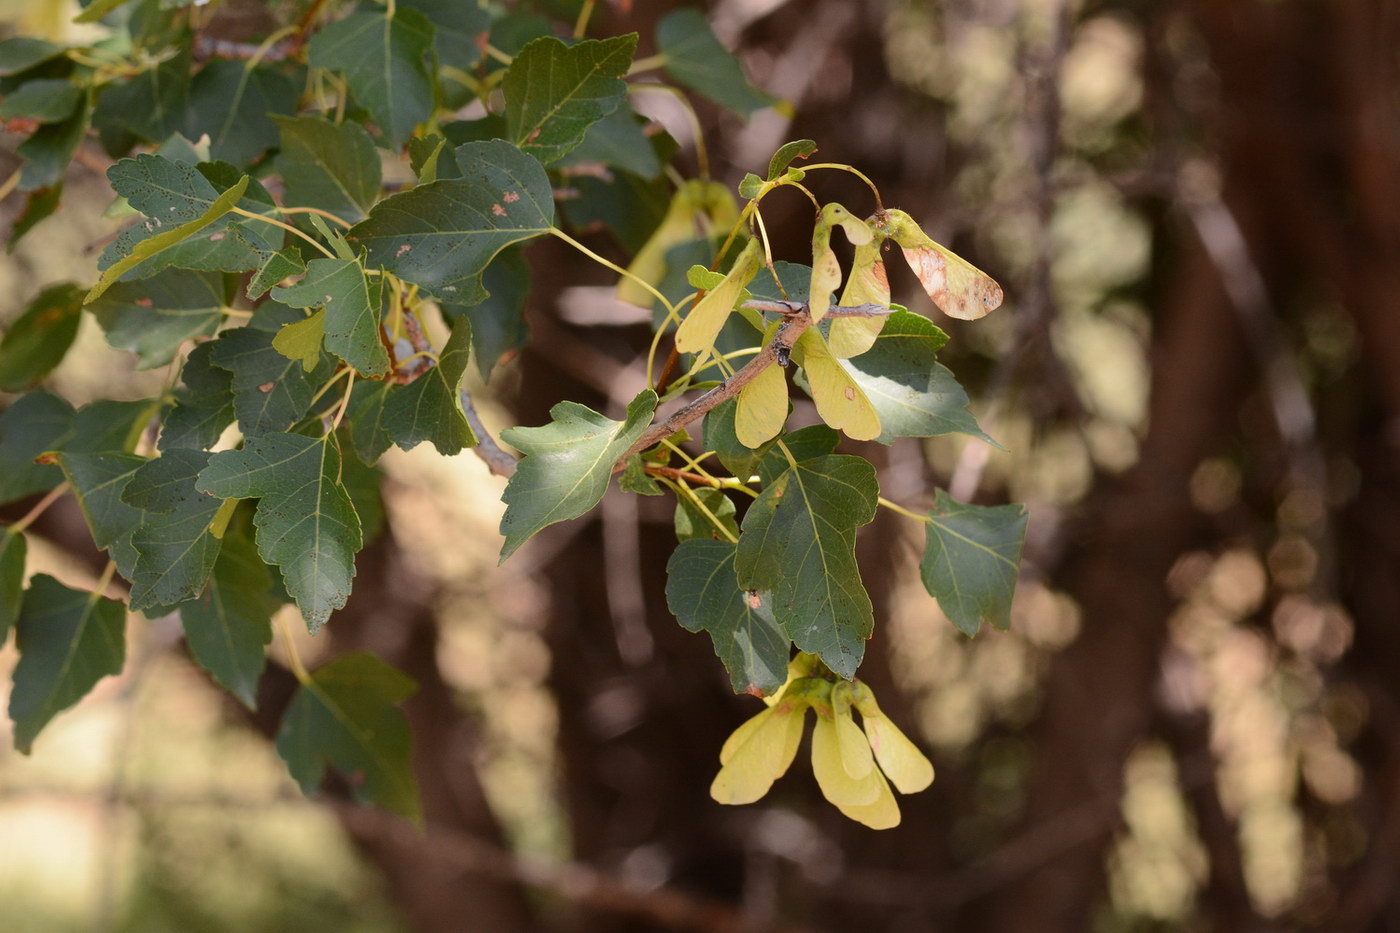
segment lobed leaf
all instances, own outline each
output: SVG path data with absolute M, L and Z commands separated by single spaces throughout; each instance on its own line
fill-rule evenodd
M 637 42 L 636 33 L 603 40 L 584 40 L 568 45 L 550 35 L 527 43 L 514 58 L 501 82 L 509 140 L 547 166 L 581 144 L 589 127 L 616 111 L 626 96 L 627 86 L 621 79 L 631 65 Z
M 372 287 L 360 262 L 344 259 L 315 259 L 308 262 L 305 279 L 295 285 L 272 289 L 272 298 L 295 308 L 324 308 L 325 347 L 346 361 L 351 367 L 368 376 L 381 376 L 389 371 L 389 357 L 381 339 L 380 330 L 383 284 L 382 277 Z M 304 364 L 311 353 L 307 352 L 298 357 Z
M 739 586 L 734 568 L 737 545 L 723 541 L 696 539 L 681 542 L 668 562 L 666 592 L 668 606 L 683 627 L 692 632 L 705 631 L 710 634 L 716 652 L 729 674 L 733 690 L 760 696 L 770 695 L 786 682 L 791 641 L 773 617 L 770 594 L 746 591 Z
M 745 589 L 771 593 L 773 615 L 799 649 L 819 655 L 831 670 L 848 679 L 854 675 L 873 627 L 873 608 L 861 581 L 855 558 L 855 528 L 873 521 L 879 489 L 873 465 L 858 457 L 829 454 L 801 460 L 768 483 L 745 515 L 735 561 L 738 584 Z
M 940 489 L 928 518 L 926 551 L 919 567 L 926 590 L 938 600 L 940 607 L 961 631 L 972 637 L 984 621 L 1001 630 L 1009 627 L 1011 605 L 1018 574 L 1028 517 L 1025 505 L 1015 504 L 991 507 L 964 504 L 953 499 Z
M 131 542 L 137 555 L 131 580 L 130 607 L 137 611 L 178 604 L 201 594 L 214 567 L 221 543 L 212 526 L 223 502 L 197 491 L 194 481 L 212 457 L 209 452 L 174 448 L 155 460 L 145 462 L 134 473 L 121 492 L 122 501 L 145 512 L 141 524 L 132 533 Z
M 486 298 L 481 275 L 495 256 L 510 245 L 547 233 L 553 221 L 552 188 L 540 163 L 503 140 L 463 144 L 454 153 L 463 173 L 462 178 L 437 181 L 402 192 L 377 203 L 367 218 L 349 232 L 350 241 L 368 250 L 367 264 L 386 269 L 452 303 L 473 304 Z
M 420 11 L 405 6 L 381 12 L 360 12 L 320 29 L 308 44 L 310 66 L 341 71 L 355 100 L 367 109 L 393 149 L 402 146 L 417 126 L 431 116 L 436 93 L 427 65 L 435 28 Z
M 340 482 L 340 455 L 328 438 L 276 433 L 247 438 L 243 449 L 216 453 L 195 482 L 198 490 L 219 498 L 259 498 L 255 518 L 257 546 L 263 559 L 281 569 L 287 591 L 297 603 L 313 635 L 326 622 L 333 610 L 344 607 L 355 571 L 354 555 L 363 543 L 360 523 L 344 486 Z
M 649 426 L 657 403 L 656 394 L 648 388 L 639 394 L 627 407 L 626 421 L 616 422 L 572 400 L 559 403 L 550 410 L 551 424 L 538 427 L 515 427 L 502 432 L 501 438 L 525 453 L 502 495 L 507 508 L 500 522 L 500 531 L 505 537 L 500 560 L 504 561 L 528 539 L 550 524 L 582 516 L 599 502 L 606 491 L 614 465 Z
M 411 770 L 411 735 L 406 718 L 395 706 L 417 691 L 413 680 L 372 655 L 360 653 L 339 658 L 313 673 L 310 681 L 299 688 L 284 716 L 276 738 L 277 751 L 304 792 L 311 795 L 319 789 L 328 763 L 347 776 L 358 800 L 373 802 L 410 820 L 421 821 L 422 814 L 416 781 Z
M 287 188 L 286 205 L 313 207 L 331 212 L 353 224 L 363 219 L 379 196 L 381 184 L 381 164 L 372 139 L 362 126 L 353 122 L 337 124 L 316 116 L 274 118 L 280 134 L 280 150 L 275 164 Z
M 120 673 L 125 659 L 125 608 L 119 601 L 64 586 L 49 575 L 39 574 L 32 579 L 24 597 L 16 625 L 16 642 L 21 656 L 14 670 L 8 713 L 14 724 L 15 748 L 28 755 L 38 734 L 57 714 L 77 703 L 103 677 Z

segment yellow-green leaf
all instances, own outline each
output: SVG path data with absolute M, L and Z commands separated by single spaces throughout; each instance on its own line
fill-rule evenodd
M 273 338 L 272 345 L 278 352 L 289 359 L 300 361 L 305 372 L 311 372 L 320 363 L 322 343 L 324 336 L 326 311 L 323 307 L 309 317 L 284 326 Z
M 871 440 L 881 436 L 880 418 L 862 389 L 835 357 L 818 331 L 810 329 L 800 336 L 794 348 L 793 356 L 802 367 L 819 414 L 825 423 L 856 440 Z
M 678 329 L 675 339 L 676 348 L 682 353 L 697 353 L 711 349 L 715 340 L 746 285 L 755 277 L 763 262 L 763 249 L 758 239 L 751 239 L 719 285 L 706 293 L 689 313 Z
M 740 443 L 751 449 L 756 449 L 777 435 L 782 429 L 788 414 L 788 391 L 783 369 L 773 364 L 760 371 L 758 376 L 741 390 L 738 397 L 734 425 L 735 434 Z
M 879 235 L 856 247 L 850 273 L 839 301 L 841 305 L 852 308 L 871 303 L 889 308 L 891 297 L 887 274 L 880 252 L 884 237 Z M 831 322 L 828 340 L 833 355 L 840 359 L 848 359 L 866 352 L 873 346 L 887 319 L 884 315 L 868 317 L 841 317 Z
M 205 212 L 197 218 L 168 231 L 148 237 L 135 244 L 130 253 L 107 268 L 85 298 L 83 303 L 90 303 L 98 297 L 127 271 L 146 259 L 182 241 L 220 218 L 235 206 L 242 197 L 249 184 L 249 177 L 244 175 L 235 185 L 219 195 Z

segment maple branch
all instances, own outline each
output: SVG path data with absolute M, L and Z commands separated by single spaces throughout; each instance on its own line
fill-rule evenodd
M 799 338 L 813 324 L 805 302 L 753 299 L 742 306 L 751 310 L 779 313 L 786 316 L 773 339 L 741 369 L 713 389 L 660 422 L 654 423 L 615 465 L 613 472 L 619 472 L 631 456 L 649 448 L 702 416 L 723 402 L 735 397 L 765 369 L 778 359 L 779 350 L 789 353 Z M 826 317 L 873 317 L 889 315 L 890 309 L 873 303 L 853 307 L 833 306 L 828 309 Z
M 812 324 L 806 302 L 754 299 L 741 306 L 747 309 L 784 315 L 786 319 L 779 327 L 772 341 L 730 378 L 665 419 L 652 425 L 615 464 L 612 473 L 621 472 L 630 457 L 645 450 L 699 418 L 723 402 L 734 397 L 766 368 L 777 361 L 779 352 L 789 353 L 799 338 Z M 463 390 L 460 394 L 463 409 L 479 443 L 471 449 L 498 475 L 509 477 L 515 473 L 517 458 L 500 447 L 482 423 L 467 392 Z M 831 306 L 825 315 L 830 318 L 887 316 L 891 309 L 875 304 L 865 304 L 858 306 Z
M 517 458 L 500 446 L 491 433 L 487 430 L 474 406 L 469 392 L 464 389 L 459 392 L 460 402 L 468 423 L 478 442 L 471 450 L 486 463 L 490 472 L 508 478 L 515 473 L 517 466 Z

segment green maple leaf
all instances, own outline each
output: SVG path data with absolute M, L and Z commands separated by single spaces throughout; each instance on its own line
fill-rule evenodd
M 883 432 L 877 441 L 888 444 L 898 437 L 924 437 L 955 433 L 967 434 L 991 442 L 968 409 L 969 398 L 950 370 L 936 362 L 936 353 L 947 341 L 946 335 L 928 319 L 907 311 L 898 310 L 890 315 L 872 347 L 860 356 L 839 361 L 863 391 L 878 414 Z
M 542 37 L 528 43 L 516 54 L 502 81 L 509 140 L 547 165 L 565 155 L 581 143 L 590 126 L 614 112 L 625 98 L 627 87 L 621 79 L 630 67 L 638 38 L 632 34 L 603 40 L 584 40 L 568 46 L 554 37 Z
M 314 672 L 298 691 L 287 710 L 276 738 L 277 750 L 305 794 L 314 794 L 320 787 L 328 763 L 348 777 L 358 799 L 375 803 L 410 820 L 421 821 L 422 814 L 416 781 L 411 770 L 411 734 L 406 719 L 395 706 L 416 692 L 416 684 L 407 676 L 370 654 L 354 654 L 338 659 Z
M 334 610 L 343 607 L 349 595 L 354 574 L 354 553 L 363 545 L 360 522 L 344 486 L 339 481 L 340 455 L 328 438 L 276 433 L 247 438 L 244 449 L 215 453 L 196 481 L 198 490 L 218 498 L 260 498 L 256 508 L 257 546 L 264 560 L 281 568 L 288 593 L 294 598 L 312 632 L 318 631 Z
M 434 26 L 418 10 L 402 7 L 391 11 L 357 13 L 321 29 L 308 44 L 310 66 L 341 71 L 355 100 L 367 109 L 393 149 L 403 145 L 417 125 L 431 117 L 435 93 L 427 63 L 434 36 Z
M 1011 603 L 1017 579 L 1028 517 L 1025 505 L 981 506 L 959 503 L 942 490 L 937 491 L 935 504 L 929 514 L 926 549 L 920 568 L 924 586 L 956 626 L 970 637 L 976 634 L 984 620 L 999 629 L 1009 628 Z
M 21 396 L 0 413 L 0 504 L 11 502 L 57 486 L 64 479 L 59 469 L 54 466 L 34 463 L 34 459 L 48 450 L 55 449 L 70 430 L 75 411 L 67 402 L 46 392 L 34 391 Z
M 86 520 L 95 545 L 108 553 L 124 579 L 133 580 L 138 555 L 132 543 L 132 535 L 145 519 L 143 511 L 125 502 L 120 496 L 136 472 L 148 460 L 135 454 L 120 452 L 91 453 L 64 451 L 57 454 L 57 460 L 71 486 Z
M 462 177 L 424 184 L 378 202 L 365 220 L 349 231 L 348 240 L 367 249 L 367 266 L 382 267 L 452 303 L 474 304 L 487 298 L 480 277 L 495 256 L 508 246 L 544 234 L 550 229 L 554 214 L 552 188 L 541 164 L 504 140 L 465 143 L 456 150 L 455 157 L 463 172 Z
M 692 9 L 680 9 L 666 16 L 657 27 L 656 35 L 657 45 L 665 59 L 665 68 L 680 84 L 707 97 L 746 119 L 755 111 L 772 105 L 776 99 L 753 88 L 748 81 L 739 62 L 719 43 L 702 12 Z
M 234 408 L 241 431 L 250 436 L 286 430 L 305 416 L 316 390 L 331 374 L 333 366 L 326 357 L 312 373 L 307 373 L 300 361 L 287 358 L 273 346 L 275 333 L 250 326 L 226 331 L 214 342 L 210 359 L 214 365 L 231 373 Z
M 389 370 L 389 359 L 380 337 L 380 318 L 382 303 L 382 277 L 372 287 L 362 265 L 353 260 L 333 259 L 315 259 L 307 263 L 305 278 L 295 286 L 272 289 L 272 298 L 295 308 L 323 308 L 325 312 L 324 326 L 325 346 L 363 374 L 381 376 Z
M 578 517 L 595 507 L 606 491 L 614 464 L 648 428 L 657 403 L 656 394 L 647 388 L 628 405 L 626 421 L 616 422 L 576 402 L 564 401 L 550 409 L 551 423 L 540 427 L 515 427 L 502 432 L 502 438 L 525 453 L 501 498 L 507 506 L 499 527 L 505 539 L 500 558 L 503 562 L 528 539 L 550 524 Z
M 8 712 L 14 724 L 14 744 L 20 752 L 28 754 L 37 735 L 54 716 L 78 702 L 101 678 L 121 672 L 125 654 L 124 629 L 126 612 L 121 602 L 66 587 L 48 575 L 36 574 L 24 596 L 16 627 L 20 658 L 14 672 Z
M 290 206 L 309 206 L 328 211 L 351 223 L 362 220 L 380 194 L 382 165 L 371 138 L 360 124 L 349 122 L 337 125 L 319 117 L 275 117 L 280 133 L 281 147 L 276 161 L 277 169 L 287 187 L 286 203 Z
M 18 616 L 21 603 L 27 547 L 26 541 L 22 533 L 16 533 L 7 528 L 0 536 L 0 648 L 4 645 L 10 630 Z
M 735 564 L 739 585 L 746 589 L 772 592 L 773 614 L 799 649 L 819 655 L 834 672 L 848 678 L 854 675 L 873 627 L 873 608 L 859 575 L 855 557 L 856 528 L 873 520 L 877 505 L 878 488 L 874 467 L 861 457 L 827 454 L 799 461 L 767 484 L 744 518 Z
M 683 627 L 692 632 L 705 631 L 711 635 L 715 651 L 729 673 L 733 690 L 761 696 L 770 694 L 785 683 L 791 642 L 772 614 L 771 594 L 747 591 L 739 586 L 734 568 L 737 546 L 729 542 L 696 538 L 681 543 L 668 561 L 666 593 L 668 606 Z
M 150 369 L 168 364 L 185 340 L 211 336 L 217 331 L 233 293 L 235 278 L 218 272 L 203 272 L 171 268 L 144 280 L 116 283 L 88 305 L 105 333 L 110 346 L 136 354 L 138 369 Z
M 141 524 L 132 534 L 132 544 L 137 554 L 131 581 L 130 607 L 135 611 L 174 605 L 200 595 L 212 571 L 222 543 L 211 528 L 222 502 L 195 489 L 196 476 L 207 466 L 211 455 L 205 451 L 174 449 L 138 468 L 120 493 L 123 502 L 145 512 Z
M 83 292 L 73 283 L 62 283 L 44 289 L 30 303 L 23 314 L 11 323 L 0 343 L 0 391 L 12 392 L 21 390 L 39 381 L 60 363 L 75 339 L 80 320 Z
M 265 647 L 272 638 L 271 619 L 280 603 L 271 593 L 273 582 L 270 570 L 259 556 L 251 537 L 239 529 L 231 528 L 226 533 L 211 575 L 202 593 L 196 598 L 181 604 L 179 609 L 188 647 L 195 660 L 221 684 L 249 708 L 255 707 L 257 686 L 265 663 Z
M 175 404 L 164 416 L 159 444 L 162 451 L 178 448 L 206 449 L 212 447 L 234 416 L 231 374 L 226 370 L 213 365 L 211 358 L 214 343 L 206 342 L 198 345 L 189 353 L 181 369 L 182 387 L 175 391 Z

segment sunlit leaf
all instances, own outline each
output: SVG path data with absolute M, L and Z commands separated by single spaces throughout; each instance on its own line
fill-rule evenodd
M 628 405 L 626 421 L 616 422 L 576 402 L 564 401 L 550 409 L 551 423 L 537 427 L 515 427 L 502 432 L 501 438 L 525 453 L 503 494 L 506 510 L 499 527 L 505 539 L 500 558 L 504 561 L 532 536 L 550 524 L 578 517 L 595 507 L 606 491 L 615 462 L 648 428 L 658 400 L 654 391 L 644 390 Z
M 1017 504 L 990 507 L 964 504 L 953 499 L 944 491 L 939 489 L 928 519 L 926 550 L 919 569 L 925 586 L 951 621 L 968 636 L 975 635 L 984 621 L 999 629 L 1009 628 L 1012 599 L 1018 575 L 1028 516 L 1025 506 Z
M 879 417 L 881 432 L 877 440 L 887 444 L 897 437 L 924 437 L 955 433 L 967 434 L 991 442 L 968 409 L 969 397 L 950 371 L 936 361 L 936 353 L 946 342 L 947 336 L 926 318 L 900 309 L 888 316 L 886 325 L 869 350 L 861 355 L 839 363 L 863 392 Z
M 881 435 L 881 424 L 879 415 L 864 391 L 852 376 L 832 354 L 821 334 L 814 329 L 809 329 L 799 337 L 793 349 L 793 359 L 800 364 L 819 414 L 824 422 L 855 440 L 873 440 Z

